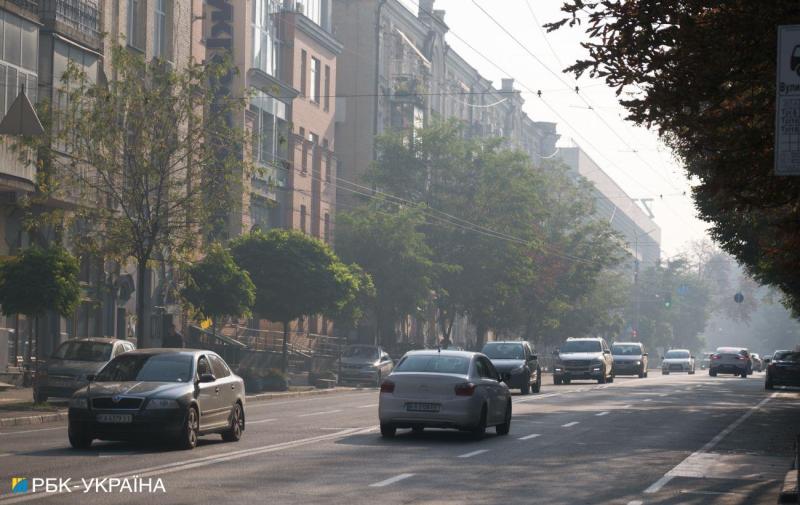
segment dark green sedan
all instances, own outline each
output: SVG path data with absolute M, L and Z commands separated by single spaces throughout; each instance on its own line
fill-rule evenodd
M 200 435 L 219 433 L 225 441 L 239 441 L 245 428 L 245 393 L 243 380 L 234 374 L 222 358 L 211 351 L 183 349 L 144 349 L 124 353 L 114 358 L 95 376 L 91 377 L 88 385 L 74 393 L 70 401 L 68 435 L 71 446 L 78 449 L 88 448 L 94 440 L 162 439 L 186 449 L 194 449 Z

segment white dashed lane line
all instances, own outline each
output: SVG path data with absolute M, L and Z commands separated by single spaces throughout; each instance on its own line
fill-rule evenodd
M 398 482 L 414 476 L 414 474 L 410 473 L 403 473 L 405 474 L 400 474 L 396 476 L 376 483 L 370 484 L 369 488 L 370 487 L 385 487 Z
M 378 404 L 377 403 L 373 404 L 363 405 L 356 408 L 362 409 L 369 408 L 378 407 Z
M 257 424 L 271 422 L 278 420 L 274 418 L 269 418 L 271 419 L 263 419 L 250 421 L 246 421 L 246 424 Z
M 527 440 L 535 438 L 540 436 L 540 434 L 531 434 L 521 437 L 519 437 L 518 440 Z
M 595 415 L 599 417 L 602 416 L 608 415 L 609 413 L 608 411 L 604 411 L 596 414 Z
M 481 454 L 488 452 L 488 450 L 486 449 L 481 449 L 483 450 L 478 450 L 474 451 L 464 454 L 458 456 L 458 458 L 468 458 Z
M 338 410 L 334 410 L 317 412 L 306 414 L 298 415 L 298 417 L 302 418 L 307 417 L 331 414 L 342 412 L 342 411 L 343 410 L 339 409 Z
M 563 425 L 562 426 L 562 427 L 567 428 L 574 426 L 580 423 L 576 421 L 572 421 L 574 422 L 567 423 Z

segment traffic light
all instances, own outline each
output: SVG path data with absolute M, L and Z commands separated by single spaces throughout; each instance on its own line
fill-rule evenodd
M 664 305 L 667 309 L 671 308 L 672 303 L 671 294 L 667 294 L 665 297 Z

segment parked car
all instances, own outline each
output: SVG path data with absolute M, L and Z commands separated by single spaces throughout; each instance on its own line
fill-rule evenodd
M 531 345 L 525 341 L 496 341 L 485 344 L 481 352 L 488 357 L 509 388 L 519 388 L 522 394 L 537 393 L 541 390 L 541 368 L 538 362 L 538 356 L 534 353 Z
M 708 369 L 710 365 L 711 357 L 713 353 L 707 352 L 703 352 L 703 357 L 701 361 L 701 369 Z
M 796 386 L 800 387 L 800 351 L 779 351 L 774 354 L 770 364 L 766 369 L 765 386 L 766 390 L 772 390 L 776 386 Z
M 339 364 L 339 374 L 338 381 L 340 385 L 348 383 L 369 383 L 379 388 L 383 378 L 389 375 L 394 367 L 394 363 L 388 353 L 378 346 L 370 345 L 349 345 L 343 350 Z
M 614 360 L 610 349 L 605 339 L 597 337 L 590 338 L 569 338 L 555 354 L 556 359 L 553 368 L 553 377 L 555 385 L 568 384 L 573 380 L 596 380 L 600 383 L 613 382 L 614 378 Z
M 759 372 L 763 371 L 764 367 L 763 361 L 758 353 L 751 353 L 750 356 L 752 364 L 752 370 Z
M 512 410 L 511 396 L 507 386 L 487 356 L 476 352 L 424 350 L 408 352 L 399 362 L 396 369 L 382 382 L 379 399 L 379 414 L 381 435 L 387 438 L 394 437 L 398 428 L 410 428 L 418 432 L 427 427 L 458 429 L 471 432 L 476 438 L 481 438 L 488 426 L 495 426 L 498 435 L 507 435 L 510 429 Z
M 46 402 L 50 398 L 70 398 L 74 392 L 88 384 L 87 376 L 95 374 L 113 358 L 125 352 L 134 350 L 135 346 L 130 341 L 106 338 L 70 339 L 59 345 L 51 356 L 44 364 L 40 363 L 33 387 L 33 398 L 36 403 Z
M 648 353 L 646 352 L 643 344 L 639 342 L 616 342 L 611 346 L 612 355 L 614 362 L 614 375 L 635 375 L 642 379 L 648 376 Z
M 711 363 L 709 369 L 709 376 L 715 376 L 720 373 L 739 375 L 743 378 L 745 378 L 752 373 L 752 365 L 750 359 L 749 351 L 745 348 L 737 347 L 719 347 L 711 357 Z
M 688 374 L 695 374 L 695 357 L 691 355 L 691 351 L 684 349 L 673 349 L 666 352 L 662 359 L 662 375 L 668 375 L 672 372 L 688 372 Z
M 222 358 L 215 353 L 204 350 L 146 349 L 127 352 L 114 358 L 95 376 L 91 376 L 89 384 L 75 393 L 70 400 L 68 415 L 68 438 L 73 448 L 84 449 L 89 447 L 94 439 L 109 440 L 122 440 L 159 437 L 186 449 L 194 449 L 201 434 L 220 433 L 224 441 L 239 441 L 245 428 L 245 393 L 243 380 L 234 374 Z

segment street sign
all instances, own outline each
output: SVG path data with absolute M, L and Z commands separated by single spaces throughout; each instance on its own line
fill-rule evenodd
M 775 151 L 774 158 L 776 175 L 788 176 L 793 175 L 800 175 L 800 25 L 784 25 L 778 27 L 777 66 L 776 75 L 776 114 L 775 137 Z

